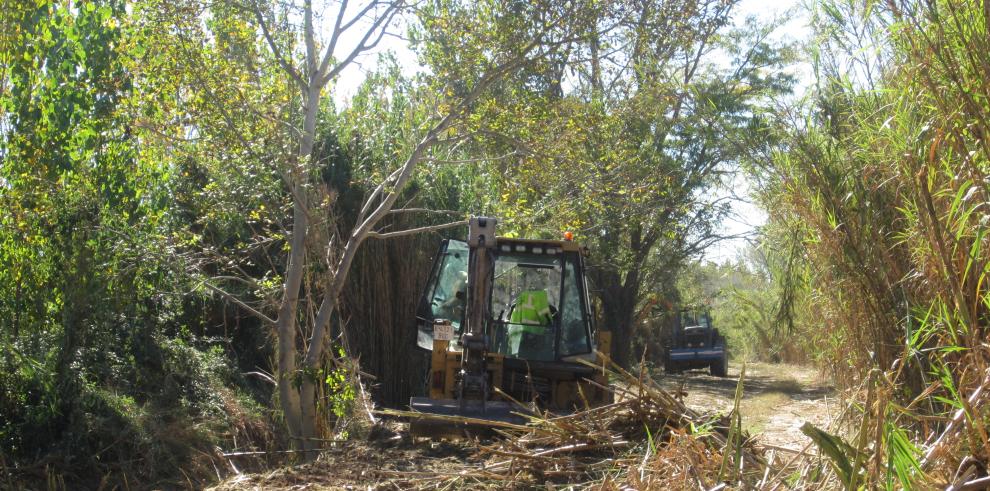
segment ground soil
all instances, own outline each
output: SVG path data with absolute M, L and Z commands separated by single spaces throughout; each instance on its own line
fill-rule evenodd
M 476 443 L 461 441 L 435 441 L 410 437 L 405 423 L 391 421 L 378 426 L 369 434 L 332 445 L 313 463 L 265 472 L 238 474 L 227 479 L 214 489 L 222 491 L 241 490 L 408 489 L 440 486 L 449 488 L 500 489 L 513 486 L 506 484 L 483 483 L 474 477 L 490 456 L 479 455 Z M 797 366 L 747 363 L 743 395 L 740 405 L 744 428 L 761 444 L 800 450 L 809 442 L 798 428 L 808 420 L 821 428 L 827 428 L 836 411 L 833 389 L 821 380 L 812 369 Z M 741 365 L 732 363 L 726 378 L 711 377 L 707 371 L 696 370 L 674 375 L 657 374 L 655 379 L 671 393 L 679 394 L 687 406 L 702 413 L 728 413 L 732 408 Z
M 482 466 L 484 459 L 477 454 L 477 447 L 468 442 L 433 441 L 409 437 L 405 424 L 396 422 L 383 422 L 370 435 L 354 438 L 342 443 L 328 445 L 315 462 L 282 468 L 268 472 L 247 473 L 229 477 L 211 491 L 275 490 L 410 489 L 427 487 L 440 480 L 461 481 L 461 487 L 472 484 L 471 474 Z
M 809 422 L 820 428 L 828 428 L 832 418 L 836 416 L 838 406 L 834 389 L 822 379 L 814 369 L 799 366 L 783 364 L 747 363 L 740 408 L 743 426 L 760 443 L 800 450 L 811 441 L 799 431 L 802 424 Z M 673 393 L 679 393 L 688 407 L 703 413 L 717 411 L 728 413 L 733 407 L 735 391 L 742 365 L 738 363 L 730 363 L 728 376 L 724 378 L 713 377 L 704 369 L 657 377 L 661 385 Z

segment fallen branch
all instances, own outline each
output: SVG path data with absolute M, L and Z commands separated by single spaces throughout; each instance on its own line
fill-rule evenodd
M 680 488 L 691 482 L 703 489 L 722 485 L 718 476 L 723 460 L 731 458 L 734 463 L 732 486 L 751 487 L 781 473 L 776 465 L 756 452 L 763 451 L 740 431 L 731 444 L 721 415 L 703 416 L 684 405 L 643 372 L 637 376 L 612 363 L 604 373 L 616 382 L 610 385 L 595 384 L 618 395 L 621 399 L 613 403 L 560 415 L 550 413 L 523 415 L 529 418 L 527 425 L 465 417 L 380 409 L 377 414 L 424 419 L 466 427 L 473 426 L 492 429 L 503 436 L 477 448 L 478 454 L 488 456 L 490 460 L 476 468 L 445 480 L 430 480 L 438 488 L 463 486 L 462 478 L 477 479 L 482 486 L 489 480 L 494 487 L 510 482 L 519 487 L 540 487 L 548 483 L 577 484 L 610 488 L 624 487 L 661 489 Z M 806 452 L 784 449 L 799 456 Z M 697 432 L 702 427 L 713 428 L 713 431 Z M 602 371 L 601 365 L 591 365 Z
M 390 409 L 380 409 L 372 411 L 377 414 L 401 417 L 413 419 L 426 419 L 442 421 L 450 423 L 468 425 L 476 425 L 488 427 L 497 427 L 507 429 L 522 431 L 532 431 L 531 427 L 501 421 L 489 420 L 459 416 L 441 415 L 424 413 L 412 411 L 406 411 Z
M 990 476 L 984 477 L 972 480 L 958 486 L 949 486 L 946 491 L 963 491 L 984 490 L 990 488 Z
M 260 455 L 277 454 L 290 454 L 310 452 L 322 452 L 331 449 L 329 448 L 317 448 L 313 449 L 283 450 L 261 451 L 248 451 L 240 452 L 222 453 L 221 455 L 226 458 L 232 457 Z M 325 442 L 346 443 L 346 440 L 319 440 Z

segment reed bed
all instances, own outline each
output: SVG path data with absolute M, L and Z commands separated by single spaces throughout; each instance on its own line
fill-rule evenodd
M 990 84 L 990 13 L 986 2 L 930 1 L 853 2 L 820 0 L 813 11 L 815 84 L 804 104 L 785 110 L 781 117 L 781 146 L 761 174 L 765 181 L 762 198 L 770 214 L 766 249 L 788 251 L 796 264 L 788 283 L 801 301 L 789 308 L 800 333 L 850 402 L 845 431 L 817 435 L 825 472 L 801 478 L 801 486 L 925 489 L 965 488 L 987 476 L 990 465 L 989 412 L 986 404 L 987 378 L 990 368 L 990 241 L 988 211 L 990 200 Z

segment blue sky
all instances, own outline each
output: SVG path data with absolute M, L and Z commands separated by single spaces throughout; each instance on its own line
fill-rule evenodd
M 794 0 L 743 0 L 740 5 L 739 21 L 747 16 L 755 16 L 760 20 L 769 22 L 781 18 L 790 18 L 775 33 L 777 40 L 788 42 L 807 42 L 809 35 L 809 18 L 806 9 L 801 7 L 801 2 Z M 726 235 L 749 233 L 766 222 L 767 216 L 760 208 L 748 202 L 736 201 L 733 205 L 733 215 L 723 223 L 722 233 Z M 705 256 L 706 260 L 720 263 L 735 258 L 740 250 L 747 246 L 745 238 L 721 242 L 710 249 Z M 797 93 L 803 92 L 810 84 L 812 75 L 810 66 L 805 62 L 790 68 L 798 78 Z M 738 177 L 731 185 L 736 189 L 721 191 L 727 194 L 732 190 L 736 196 L 745 197 L 749 194 L 750 185 L 744 177 Z

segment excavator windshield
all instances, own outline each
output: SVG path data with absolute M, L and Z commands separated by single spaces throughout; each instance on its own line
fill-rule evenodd
M 494 273 L 489 279 L 492 283 L 488 323 L 489 349 L 509 357 L 538 361 L 553 361 L 567 356 L 592 353 L 590 316 L 579 254 L 535 242 L 519 241 L 502 244 L 494 250 Z M 451 320 L 457 336 L 461 335 L 467 291 L 468 247 L 464 242 L 450 240 L 444 244 L 420 307 L 419 345 L 424 348 L 432 348 L 432 322 L 441 318 Z

